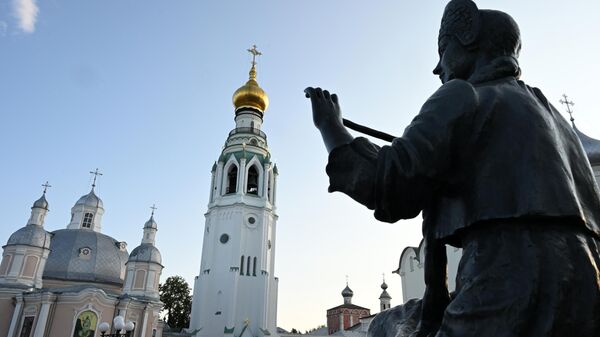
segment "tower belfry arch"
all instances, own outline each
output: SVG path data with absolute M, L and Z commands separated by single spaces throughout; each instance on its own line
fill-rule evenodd
M 266 135 L 262 130 L 263 120 L 269 101 L 267 95 L 257 82 L 256 58 L 262 54 L 255 45 L 247 51 L 253 56 L 247 82 L 234 92 L 233 98 L 235 127 L 229 133 L 220 155 L 212 170 L 210 197 L 206 216 L 200 269 L 195 281 L 190 327 L 190 331 L 198 331 L 196 337 L 239 336 L 250 331 L 256 336 L 277 336 L 276 317 L 278 280 L 274 275 L 274 263 L 277 219 L 275 199 L 278 172 L 276 166 L 272 163 Z

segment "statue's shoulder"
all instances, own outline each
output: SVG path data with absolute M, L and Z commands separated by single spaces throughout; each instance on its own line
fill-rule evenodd
M 459 79 L 453 79 L 443 84 L 436 92 L 433 97 L 439 98 L 439 97 L 451 99 L 453 102 L 457 99 L 466 102 L 470 101 L 477 102 L 477 91 L 475 87 L 469 82 L 465 80 Z

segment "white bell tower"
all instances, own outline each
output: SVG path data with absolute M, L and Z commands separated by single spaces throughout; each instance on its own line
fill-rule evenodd
M 256 56 L 260 54 L 254 45 L 249 51 L 253 57 L 249 80 L 233 94 L 233 102 L 235 109 L 235 128 L 229 133 L 223 150 L 217 162 L 213 165 L 210 196 L 206 217 L 200 270 L 195 282 L 190 327 L 189 331 L 197 331 L 196 337 L 234 336 L 277 336 L 276 323 L 278 279 L 274 277 L 274 268 L 276 228 L 276 201 L 277 167 L 272 164 L 265 133 L 261 130 L 264 113 L 268 106 L 268 97 L 256 81 Z

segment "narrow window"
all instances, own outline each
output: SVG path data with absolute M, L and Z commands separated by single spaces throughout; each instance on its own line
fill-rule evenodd
M 240 271 L 240 275 L 243 275 L 244 273 L 244 260 L 245 260 L 243 255 L 241 256 Z
M 4 256 L 1 263 L 0 264 L 0 276 L 4 275 L 8 273 L 10 264 L 13 256 L 8 254 Z
M 91 213 L 86 213 L 85 212 L 83 221 L 82 226 L 82 228 L 91 228 L 92 223 L 93 219 L 93 214 Z
M 237 189 L 237 180 L 238 170 L 237 166 L 233 165 L 229 168 L 227 176 L 227 181 L 226 194 L 236 193 Z
M 144 288 L 145 280 L 146 273 L 145 270 L 137 270 L 135 274 L 133 289 L 142 289 Z
M 248 173 L 247 193 L 257 195 L 258 193 L 258 173 L 256 168 L 254 165 L 249 168 Z
M 251 129 L 254 129 L 254 121 L 251 121 L 250 126 Z
M 250 268 L 251 258 L 249 255 L 247 258 L 247 266 L 246 275 L 249 276 L 250 276 Z
M 254 262 L 253 267 L 253 276 L 256 276 L 256 271 L 257 257 L 254 257 L 253 264 Z

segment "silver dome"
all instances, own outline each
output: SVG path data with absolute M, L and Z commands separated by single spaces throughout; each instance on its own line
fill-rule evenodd
M 152 215 L 149 220 L 145 223 L 144 228 L 150 228 L 157 229 L 157 224 Z
M 47 210 L 49 205 L 48 202 L 45 197 L 45 194 L 43 194 L 39 199 L 35 201 L 32 207 L 33 208 L 41 208 Z
M 575 126 L 574 129 L 582 144 L 584 148 L 589 161 L 593 167 L 600 164 L 600 141 L 592 138 L 584 134 L 579 130 Z
M 160 253 L 158 249 L 153 245 L 148 243 L 144 243 L 132 250 L 128 261 L 133 262 L 151 262 L 163 265 L 162 264 L 162 258 Z
M 54 231 L 50 247 L 51 251 L 48 257 L 42 278 L 72 281 L 108 283 L 122 285 L 124 282 L 125 266 L 128 256 L 127 251 L 121 248 L 122 244 L 111 237 L 94 231 L 78 229 L 65 229 Z
M 95 193 L 93 188 L 88 194 L 83 196 L 76 202 L 75 206 L 79 206 L 80 205 L 98 208 L 103 208 L 103 202 Z
M 41 226 L 30 224 L 18 230 L 11 235 L 8 240 L 6 246 L 17 245 L 25 245 L 44 248 L 50 248 L 52 235 L 48 232 Z

